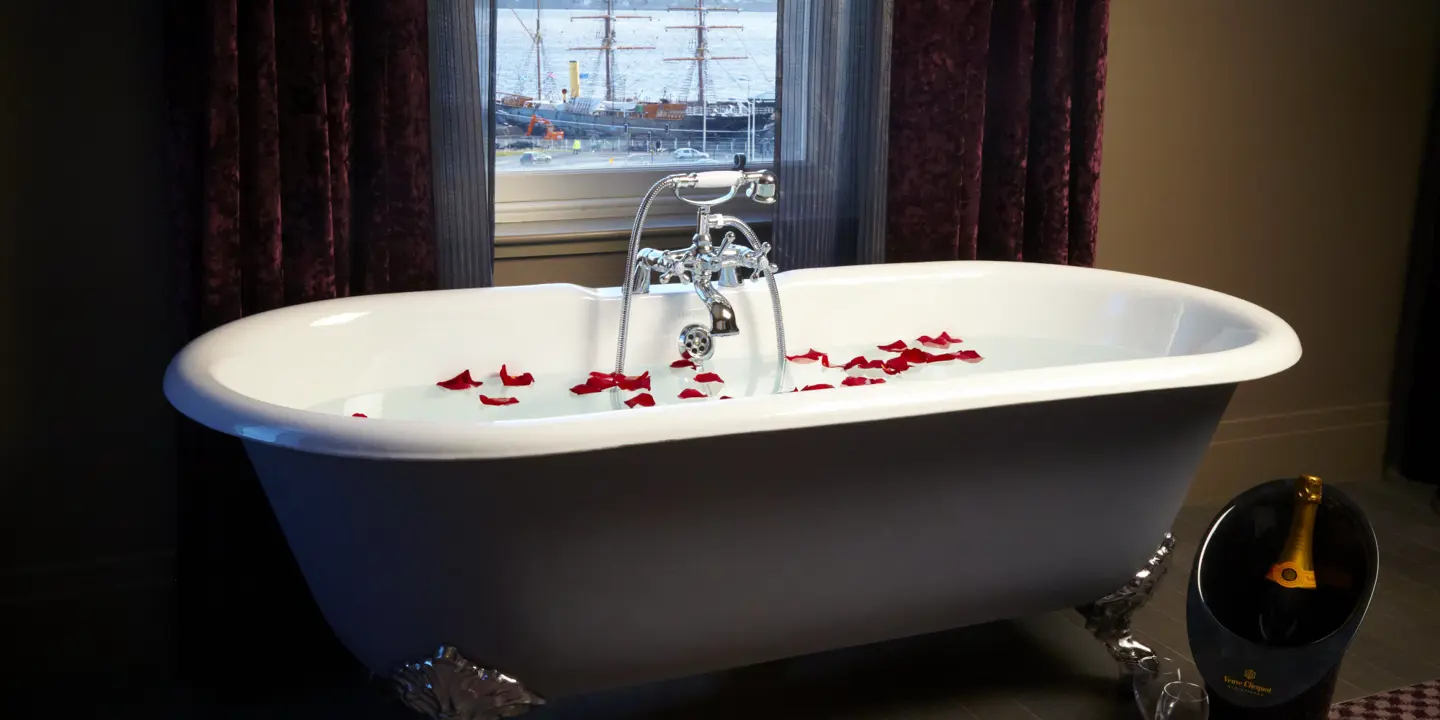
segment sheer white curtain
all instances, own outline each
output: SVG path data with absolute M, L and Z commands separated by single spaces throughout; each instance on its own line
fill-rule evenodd
M 776 262 L 784 269 L 883 262 L 890 83 L 890 43 L 893 0 L 782 0 L 780 5 L 778 98 L 780 115 L 777 159 L 780 194 L 773 231 Z

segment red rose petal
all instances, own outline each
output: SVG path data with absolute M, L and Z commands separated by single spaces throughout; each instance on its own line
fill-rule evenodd
M 627 407 L 632 408 L 639 406 L 646 407 L 651 407 L 655 405 L 655 399 L 648 393 L 642 393 L 630 399 L 623 402 Z
M 841 385 L 846 386 L 861 386 L 869 384 L 869 382 L 867 378 L 855 376 L 850 376 L 841 381 Z
M 801 364 L 807 364 L 812 363 L 818 360 L 827 366 L 829 365 L 828 355 L 818 352 L 812 348 L 805 353 L 798 355 L 792 355 L 786 356 L 789 361 Z
M 957 353 L 926 353 L 926 363 L 932 363 L 950 361 L 957 359 Z
M 896 374 L 909 369 L 910 365 L 903 357 L 894 357 L 884 362 L 883 369 L 886 374 Z
M 731 396 L 723 396 L 723 395 L 719 397 L 720 400 L 733 399 Z
M 693 388 L 686 388 L 679 393 L 678 397 L 681 399 L 691 399 L 709 397 L 706 394 Z
M 679 360 L 673 361 L 670 365 L 671 368 L 681 369 L 684 368 L 692 368 L 696 367 L 691 354 L 687 351 L 682 349 Z
M 651 377 L 648 371 L 636 376 L 628 376 L 618 373 L 606 373 L 592 370 L 586 382 L 570 389 L 578 394 L 585 394 L 617 387 L 627 391 L 651 389 Z
M 484 383 L 473 380 L 468 369 L 467 369 L 456 376 L 448 380 L 437 382 L 436 385 L 449 390 L 465 390 L 480 386 Z
M 368 415 L 367 415 L 363 413 L 354 413 L 353 412 L 352 417 L 363 418 L 368 418 Z
M 611 373 L 591 372 L 585 384 L 597 390 L 602 390 L 612 388 L 620 383 L 615 374 Z
M 881 369 L 884 364 L 882 360 L 869 360 L 862 356 L 858 356 L 843 365 L 843 369 L 848 371 L 853 368 L 868 369 Z
M 899 352 L 904 350 L 908 347 L 901 339 L 887 345 L 882 345 L 878 346 L 878 349 L 889 352 Z
M 584 383 L 572 387 L 571 392 L 578 394 L 589 394 L 617 387 L 627 391 L 640 390 L 649 390 L 651 379 L 649 372 L 647 371 L 637 376 L 626 376 L 622 374 L 592 371 Z
M 883 384 L 887 381 L 882 378 L 873 378 L 869 380 L 869 384 Z
M 619 376 L 617 379 L 617 384 L 623 391 L 647 390 L 651 390 L 651 378 L 649 372 L 647 371 L 638 376 Z
M 724 380 L 717 374 L 713 372 L 698 373 L 694 378 L 695 381 L 701 383 L 724 383 Z
M 494 398 L 481 394 L 479 398 L 482 404 L 490 406 L 499 406 L 515 404 L 519 402 L 518 398 L 512 397 L 496 397 Z
M 805 386 L 799 390 L 803 391 L 807 391 L 829 389 L 834 389 L 833 385 L 821 383 L 822 384 L 814 384 Z
M 899 358 L 910 364 L 923 364 L 929 361 L 929 354 L 923 350 L 916 348 L 908 348 L 900 352 Z
M 518 376 L 509 376 L 506 365 L 502 365 L 499 375 L 503 385 L 509 387 L 531 385 L 534 381 L 534 377 L 529 371 Z
M 942 331 L 939 336 L 933 337 L 927 335 L 917 338 L 916 342 L 928 347 L 945 349 L 953 344 L 957 344 L 962 341 L 958 338 L 951 337 L 947 332 Z
M 970 363 L 976 363 L 983 360 L 979 353 L 971 350 L 964 350 L 956 353 L 956 359 Z

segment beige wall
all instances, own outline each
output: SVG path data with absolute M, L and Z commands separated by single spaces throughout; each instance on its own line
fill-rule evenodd
M 1202 285 L 1259 303 L 1287 319 L 1300 335 L 1305 355 L 1296 367 L 1278 376 L 1245 385 L 1237 394 L 1191 496 L 1196 499 L 1223 497 L 1265 478 L 1306 471 L 1338 479 L 1372 479 L 1380 475 L 1394 339 L 1398 322 L 1412 209 L 1424 143 L 1440 4 L 1428 0 L 1369 2 L 1346 0 L 1195 0 L 1159 3 L 1118 0 L 1112 6 L 1098 265 Z
M 1412 205 L 1423 148 L 1440 5 L 1430 0 L 1194 0 L 1176 1 L 1116 0 L 1112 5 L 1099 253 L 1099 266 L 1195 283 L 1257 302 L 1289 320 L 1301 336 L 1306 355 L 1295 368 L 1274 378 L 1245 385 L 1237 395 L 1192 493 L 1193 500 L 1221 499 L 1261 480 L 1305 471 L 1345 480 L 1373 479 L 1380 475 L 1393 344 L 1398 319 Z M 616 254 L 564 258 L 500 260 L 496 272 L 501 284 L 560 281 L 614 285 L 622 263 Z

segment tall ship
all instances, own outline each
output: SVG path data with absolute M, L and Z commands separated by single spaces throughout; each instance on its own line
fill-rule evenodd
M 533 23 L 527 23 L 513 4 L 507 10 L 519 21 L 532 42 L 523 67 L 533 67 L 533 74 L 525 70 L 506 92 L 497 92 L 496 115 L 499 135 L 572 139 L 629 137 L 634 141 L 656 141 L 666 147 L 677 144 L 700 145 L 727 140 L 763 141 L 774 136 L 775 97 L 723 97 L 714 92 L 712 78 L 718 63 L 752 59 L 747 55 L 715 55 L 709 41 L 716 31 L 741 31 L 742 25 L 713 23 L 712 13 L 738 13 L 742 8 L 713 5 L 714 0 L 690 0 L 693 4 L 662 8 L 694 21 L 688 24 L 666 26 L 665 30 L 694 33 L 687 55 L 661 58 L 666 63 L 689 63 L 692 69 L 674 97 L 639 97 L 623 92 L 622 57 L 635 51 L 652 51 L 648 57 L 653 62 L 655 46 L 622 43 L 617 30 L 623 21 L 653 19 L 650 15 L 617 13 L 616 0 L 590 0 L 600 8 L 592 14 L 571 13 L 570 21 L 597 21 L 600 25 L 596 44 L 565 48 L 592 62 L 594 72 L 582 72 L 579 59 L 568 59 L 568 84 L 561 81 L 545 66 L 548 59 L 540 0 L 535 0 Z

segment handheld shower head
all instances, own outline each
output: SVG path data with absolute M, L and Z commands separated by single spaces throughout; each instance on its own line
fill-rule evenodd
M 754 173 L 749 173 L 752 178 L 745 191 L 747 197 L 760 204 L 774 204 L 777 200 L 776 196 L 777 188 L 777 179 L 771 170 L 764 170 Z

